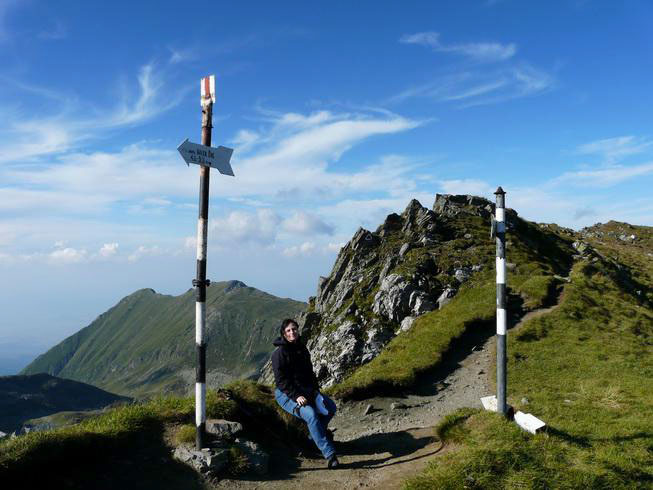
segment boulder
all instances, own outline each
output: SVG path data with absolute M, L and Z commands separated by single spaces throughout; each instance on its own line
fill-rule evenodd
M 392 270 L 396 264 L 396 260 L 394 255 L 390 255 L 386 260 L 379 275 L 378 280 L 381 281 L 386 277 L 390 270 Z
M 467 195 L 436 194 L 436 198 L 433 206 L 433 210 L 436 214 L 450 217 L 454 217 L 462 212 L 485 217 L 489 217 L 493 210 L 493 204 L 486 199 L 480 197 Z
M 438 309 L 442 309 L 446 304 L 448 304 L 455 295 L 457 291 L 456 289 L 450 288 L 446 288 L 438 298 L 437 301 L 438 305 Z
M 389 234 L 401 229 L 403 221 L 401 217 L 397 213 L 392 213 L 387 216 L 383 224 L 377 228 L 376 232 L 380 237 L 385 237 Z
M 412 316 L 419 316 L 427 312 L 431 311 L 435 309 L 435 304 L 432 300 L 428 294 L 423 291 L 419 290 L 415 290 L 410 294 L 409 301 L 409 305 L 410 311 Z
M 469 279 L 471 275 L 469 271 L 465 268 L 459 268 L 461 269 L 456 269 L 454 272 L 454 276 L 457 281 L 461 284 L 465 282 Z
M 226 467 L 229 461 L 228 450 L 225 448 L 205 448 L 201 450 L 197 450 L 189 446 L 183 445 L 178 447 L 174 450 L 173 457 L 177 460 L 182 462 L 190 466 L 200 473 L 218 473 Z
M 400 326 L 400 330 L 403 332 L 410 330 L 412 327 L 416 318 L 411 316 L 406 316 L 402 321 Z
M 410 295 L 415 290 L 414 286 L 405 280 L 402 276 L 393 273 L 384 278 L 379 289 L 374 298 L 372 306 L 372 311 L 378 315 L 399 323 L 406 315 L 410 311 L 409 305 Z
M 400 249 L 399 253 L 399 257 L 402 258 L 403 258 L 405 254 L 409 251 L 411 247 L 411 243 L 409 242 L 405 243 L 404 243 Z
M 233 440 L 235 436 L 243 430 L 243 426 L 238 422 L 230 421 L 222 419 L 208 419 L 206 422 L 206 432 L 215 436 L 220 439 L 227 440 Z
M 368 329 L 367 336 L 367 340 L 363 346 L 362 355 L 360 359 L 360 363 L 366 363 L 370 361 L 379 354 L 388 341 L 394 336 L 394 332 L 380 324 L 377 324 Z

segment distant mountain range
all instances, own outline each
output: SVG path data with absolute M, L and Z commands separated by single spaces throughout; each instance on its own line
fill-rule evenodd
M 179 296 L 161 295 L 150 289 L 142 289 L 126 297 L 87 326 L 38 357 L 23 370 L 22 374 L 46 373 L 91 384 L 113 392 L 136 397 L 142 397 L 165 393 L 187 394 L 191 389 L 195 378 L 195 294 L 192 289 Z M 279 298 L 248 286 L 239 281 L 213 282 L 207 291 L 207 383 L 211 386 L 219 385 L 234 378 L 256 375 L 272 349 L 271 341 L 278 335 L 278 326 L 283 318 L 297 316 L 306 309 L 307 304 L 289 299 Z
M 7 433 L 20 430 L 24 422 L 29 419 L 42 417 L 64 411 L 81 411 L 99 409 L 117 402 L 129 402 L 129 398 L 119 396 L 81 382 L 58 378 L 44 373 L 29 375 L 5 376 L 0 377 L 0 431 Z

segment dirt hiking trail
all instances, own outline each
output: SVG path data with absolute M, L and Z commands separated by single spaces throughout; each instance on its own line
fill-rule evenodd
M 413 392 L 394 397 L 375 397 L 361 401 L 337 402 L 338 411 L 329 427 L 335 430 L 336 447 L 341 465 L 337 470 L 327 470 L 325 460 L 317 453 L 313 457 L 291 455 L 285 449 L 271 453 L 270 472 L 262 477 L 248 476 L 241 479 L 225 479 L 210 484 L 208 488 L 261 489 L 312 489 L 326 485 L 339 490 L 365 488 L 393 489 L 402 487 L 404 480 L 424 469 L 435 455 L 448 451 L 434 436 L 434 426 L 447 414 L 461 407 L 481 407 L 480 398 L 493 393 L 490 371 L 493 367 L 495 326 L 493 322 L 476 329 L 457 340 L 446 360 L 436 371 L 425 374 Z M 559 306 L 561 298 L 559 294 L 555 305 L 512 316 L 509 323 L 509 331 L 517 331 L 528 319 L 548 313 Z

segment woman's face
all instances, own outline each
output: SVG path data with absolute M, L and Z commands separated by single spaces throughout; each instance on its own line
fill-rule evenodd
M 285 339 L 289 342 L 293 342 L 297 341 L 298 337 L 299 337 L 297 325 L 291 323 L 285 327 L 284 331 L 284 335 Z

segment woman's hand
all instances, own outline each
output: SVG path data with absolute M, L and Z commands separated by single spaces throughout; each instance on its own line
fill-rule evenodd
M 303 396 L 299 396 L 296 401 L 297 403 L 300 407 L 304 406 L 308 404 L 308 400 Z

